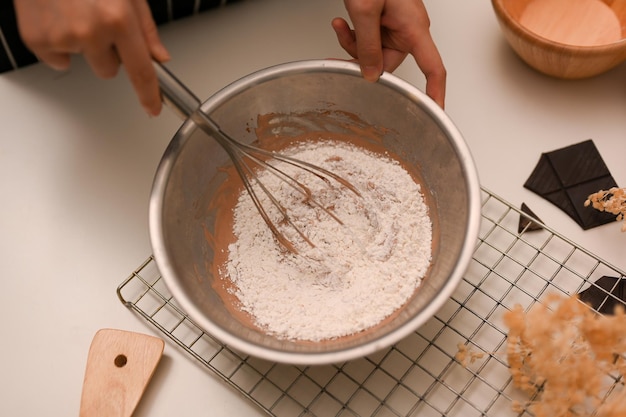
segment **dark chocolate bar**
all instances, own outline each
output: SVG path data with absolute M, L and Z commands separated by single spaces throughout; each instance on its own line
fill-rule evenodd
M 559 207 L 585 230 L 611 222 L 615 221 L 615 216 L 609 213 L 601 212 L 590 207 L 585 207 L 584 203 L 588 196 L 600 190 L 606 190 L 617 185 L 594 143 L 591 139 L 582 142 L 542 154 L 537 165 L 523 186 Z

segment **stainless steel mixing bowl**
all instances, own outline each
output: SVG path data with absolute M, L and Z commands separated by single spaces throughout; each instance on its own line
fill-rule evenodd
M 398 342 L 431 318 L 456 288 L 470 261 L 476 243 L 480 219 L 480 194 L 478 177 L 470 152 L 462 136 L 445 113 L 431 100 L 415 87 L 390 74 L 384 74 L 378 83 L 369 83 L 362 78 L 357 65 L 341 61 L 314 60 L 283 64 L 256 72 L 231 84 L 203 103 L 202 108 L 227 132 L 250 143 L 255 139 L 254 126 L 257 116 L 273 113 L 303 113 L 309 111 L 339 110 L 353 114 L 369 124 L 389 128 L 383 139 L 384 146 L 418 168 L 431 201 L 430 211 L 433 222 L 433 257 L 431 269 L 411 299 L 393 318 L 382 325 L 354 336 L 316 343 L 278 339 L 238 320 L 215 290 L 211 268 L 213 249 L 206 236 L 214 229 L 215 212 L 209 209 L 211 198 L 225 175 L 221 169 L 229 160 L 223 150 L 189 121 L 185 122 L 170 143 L 157 170 L 150 200 L 150 231 L 154 257 L 161 274 L 176 301 L 199 326 L 226 344 L 244 353 L 273 361 L 297 364 L 335 363 L 367 355 Z

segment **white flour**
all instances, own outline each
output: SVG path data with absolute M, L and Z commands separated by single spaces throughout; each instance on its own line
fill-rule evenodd
M 295 245 L 299 252 L 296 256 L 277 244 L 271 232 L 258 213 L 246 192 L 242 193 L 235 208 L 233 230 L 237 241 L 230 245 L 225 273 L 232 281 L 242 309 L 253 316 L 258 326 L 280 338 L 316 341 L 350 335 L 376 325 L 404 304 L 419 285 L 430 264 L 432 234 L 431 221 L 419 186 L 397 161 L 343 143 L 315 142 L 287 150 L 287 154 L 323 167 L 343 177 L 359 190 L 361 197 L 333 181 L 330 185 L 298 169 L 285 165 L 280 167 L 298 178 L 311 189 L 314 197 L 326 207 L 331 207 L 343 226 L 323 212 L 306 204 L 300 194 L 268 172 L 262 172 L 259 177 L 287 210 L 292 219 L 307 235 L 315 247 L 308 245 L 291 227 L 281 224 L 280 229 Z M 260 190 L 259 195 L 276 224 L 282 218 Z

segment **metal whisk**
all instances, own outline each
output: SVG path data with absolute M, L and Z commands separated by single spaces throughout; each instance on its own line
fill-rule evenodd
M 278 168 L 267 162 L 267 159 L 281 161 L 304 170 L 329 183 L 333 180 L 360 196 L 359 192 L 351 183 L 334 173 L 316 165 L 272 151 L 268 151 L 239 141 L 227 134 L 207 115 L 200 108 L 201 102 L 182 82 L 160 63 L 153 61 L 162 95 L 163 101 L 184 119 L 189 118 L 201 129 L 216 141 L 227 153 L 232 160 L 233 164 L 256 208 L 279 243 L 293 253 L 298 253 L 293 243 L 281 232 L 270 218 L 253 187 L 253 182 L 265 193 L 271 202 L 278 210 L 286 223 L 293 227 L 297 232 L 310 246 L 314 247 L 313 243 L 292 220 L 289 214 L 272 193 L 259 179 L 249 161 L 264 169 L 268 170 L 302 194 L 308 204 L 319 208 L 340 224 L 343 225 L 342 221 L 333 213 L 316 200 L 307 186 Z

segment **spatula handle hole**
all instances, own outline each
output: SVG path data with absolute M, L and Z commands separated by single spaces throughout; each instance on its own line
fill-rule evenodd
M 125 354 L 120 354 L 115 357 L 114 362 L 115 366 L 119 368 L 124 367 L 127 363 L 128 360 Z

